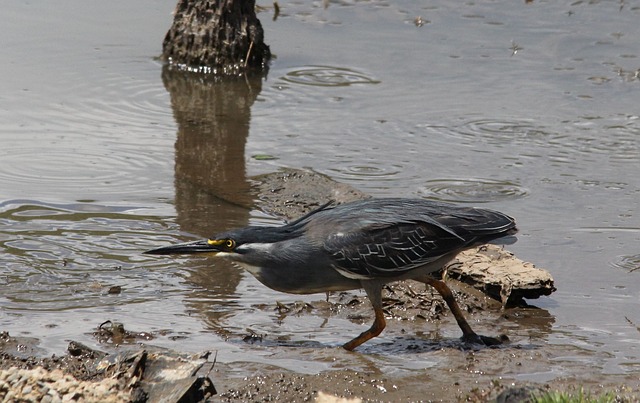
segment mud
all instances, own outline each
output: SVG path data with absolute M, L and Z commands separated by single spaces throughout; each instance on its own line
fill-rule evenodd
M 632 375 L 603 375 L 600 370 L 589 366 L 589 361 L 599 359 L 594 353 L 568 345 L 545 344 L 544 335 L 551 331 L 553 319 L 546 311 L 528 305 L 520 298 L 511 298 L 503 292 L 491 296 L 468 284 L 449 279 L 457 300 L 478 332 L 495 336 L 506 334 L 510 341 L 496 347 L 469 346 L 454 338 L 441 336 L 442 332 L 458 328 L 443 301 L 434 291 L 418 283 L 403 282 L 384 288 L 384 310 L 389 323 L 385 332 L 395 340 L 351 353 L 336 347 L 326 351 L 352 364 L 340 369 L 314 374 L 302 374 L 259 363 L 221 364 L 208 354 L 184 357 L 175 352 L 148 352 L 135 345 L 135 340 L 143 339 L 149 345 L 153 344 L 153 336 L 142 328 L 133 332 L 120 328 L 119 324 L 106 322 L 92 332 L 104 344 L 131 339 L 126 351 L 127 359 L 116 359 L 118 366 L 97 371 L 99 364 L 115 357 L 71 342 L 69 350 L 60 356 L 41 357 L 36 339 L 17 339 L 6 333 L 0 336 L 0 396 L 5 402 L 17 398 L 54 401 L 67 397 L 79 401 L 101 400 L 108 395 L 114 401 L 136 401 L 153 400 L 150 396 L 173 396 L 175 402 L 183 395 L 173 390 L 153 391 L 153 385 L 168 382 L 153 376 L 173 361 L 191 366 L 180 387 L 203 386 L 190 377 L 205 366 L 208 370 L 196 379 L 213 382 L 219 394 L 214 400 L 229 402 L 262 401 L 315 401 L 319 393 L 368 401 L 519 401 L 531 394 L 547 390 L 577 390 L 583 386 L 595 394 L 613 391 L 621 401 L 636 401 L 640 391 L 639 377 Z M 294 217 L 331 199 L 341 202 L 366 197 L 363 193 L 308 171 L 287 171 L 254 179 L 259 195 L 258 208 L 286 217 Z M 256 308 L 277 312 L 283 318 L 289 315 L 322 315 L 327 313 L 365 324 L 371 322 L 372 312 L 365 296 L 355 293 L 337 293 L 311 302 L 262 304 Z M 400 357 L 404 355 L 422 356 L 437 363 L 422 370 L 386 372 L 378 363 L 388 357 Z M 467 261 L 476 260 L 479 252 L 486 261 L 487 251 L 478 249 L 451 264 L 456 270 Z M 269 335 L 248 334 L 243 341 L 270 347 Z M 551 276 L 545 284 L 538 296 L 554 291 Z M 212 394 L 212 385 L 208 384 L 208 393 L 188 395 L 193 399 L 204 399 Z M 532 264 L 525 264 L 515 258 L 509 262 L 532 269 Z M 252 377 L 237 377 L 239 366 Z M 300 348 L 280 343 L 276 343 L 278 348 Z

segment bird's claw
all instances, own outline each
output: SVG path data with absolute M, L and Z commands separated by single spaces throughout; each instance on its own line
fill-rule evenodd
M 484 346 L 494 346 L 501 345 L 510 340 L 506 335 L 501 335 L 497 338 L 488 336 L 479 335 L 475 333 L 470 334 L 466 334 L 461 337 L 462 341 L 467 344 L 474 344 Z

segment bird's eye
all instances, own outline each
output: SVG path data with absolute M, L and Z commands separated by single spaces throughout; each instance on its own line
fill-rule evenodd
M 234 248 L 236 244 L 234 240 L 230 239 L 227 239 L 225 245 L 228 249 L 232 249 Z

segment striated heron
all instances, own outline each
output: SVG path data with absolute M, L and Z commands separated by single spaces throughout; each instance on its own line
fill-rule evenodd
M 375 318 L 372 327 L 342 346 L 350 351 L 380 334 L 386 325 L 382 307 L 382 288 L 386 283 L 409 279 L 425 283 L 435 288 L 449 307 L 463 333 L 462 339 L 466 342 L 490 345 L 501 343 L 497 339 L 477 335 L 471 328 L 445 282 L 429 275 L 441 268 L 463 250 L 517 233 L 514 219 L 502 213 L 487 209 L 466 207 L 417 199 L 385 198 L 369 199 L 333 206 L 328 203 L 296 220 L 278 227 L 250 226 L 221 233 L 209 239 L 163 247 L 145 252 L 156 255 L 183 254 L 207 254 L 227 258 L 243 267 L 269 288 L 286 293 L 305 294 L 360 289 L 364 289 L 374 309 Z

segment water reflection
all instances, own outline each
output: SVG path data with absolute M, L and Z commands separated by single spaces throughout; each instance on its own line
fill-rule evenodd
M 506 309 L 502 316 L 512 324 L 512 329 L 506 332 L 518 332 L 525 333 L 530 339 L 537 340 L 546 340 L 552 332 L 555 321 L 555 317 L 547 310 L 533 306 L 521 307 L 513 309 Z
M 246 176 L 244 153 L 250 124 L 250 109 L 262 88 L 262 77 L 248 77 L 232 78 L 223 80 L 212 77 L 186 74 L 164 66 L 162 76 L 164 86 L 170 94 L 174 117 L 178 126 L 175 161 L 175 179 L 177 184 L 189 184 L 238 205 L 249 207 L 252 201 Z M 177 195 L 177 203 L 183 201 L 181 195 Z
M 171 104 L 178 129 L 175 147 L 175 203 L 177 214 L 176 219 L 182 230 L 206 237 L 230 228 L 247 225 L 254 198 L 246 176 L 245 149 L 251 118 L 251 108 L 262 88 L 262 77 L 243 77 L 219 79 L 175 70 L 165 65 L 162 74 L 162 80 L 171 98 Z M 243 274 L 239 269 L 223 261 L 203 258 L 187 259 L 190 275 L 187 280 L 188 287 L 194 290 L 187 295 L 186 303 L 190 309 L 203 317 L 206 325 L 224 337 L 230 330 L 223 318 L 236 314 L 238 309 L 235 305 L 236 291 Z

